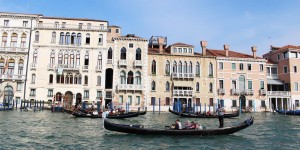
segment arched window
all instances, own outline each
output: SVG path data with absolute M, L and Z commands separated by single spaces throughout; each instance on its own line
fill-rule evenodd
M 153 59 L 152 64 L 151 71 L 154 76 L 156 73 L 156 61 L 154 60 Z
M 245 88 L 245 76 L 244 75 L 240 75 L 239 78 L 239 88 L 240 90 L 244 90 Z
M 63 60 L 63 52 L 61 50 L 58 54 L 58 64 L 62 64 Z
M 137 85 L 141 85 L 141 73 L 139 71 L 135 73 L 135 82 Z
M 189 73 L 193 73 L 193 66 L 191 61 L 190 60 L 189 69 Z
M 99 34 L 98 44 L 101 45 L 103 45 L 103 34 Z
M 79 75 L 78 78 L 78 84 L 81 84 L 82 82 L 81 83 L 82 79 L 81 75 Z
M 9 46 L 13 47 L 17 47 L 17 43 L 18 35 L 15 33 L 14 32 L 11 36 L 11 45 Z
M 89 63 L 89 55 L 88 51 L 85 52 L 84 63 L 85 67 L 88 67 Z
M 168 97 L 166 97 L 166 102 L 165 103 L 166 105 L 170 105 L 170 98 Z
M 78 33 L 77 35 L 77 39 L 76 42 L 77 40 L 76 44 L 78 45 L 81 45 L 81 40 L 82 38 L 81 33 Z
M 51 43 L 55 43 L 56 41 L 56 32 L 52 32 L 52 34 Z
M 86 44 L 90 44 L 90 34 L 88 32 L 86 35 Z
M 175 60 L 173 63 L 173 73 L 177 73 L 177 62 Z
M 108 50 L 107 60 L 108 59 L 112 59 L 112 50 L 111 46 Z
M 151 86 L 151 90 L 154 91 L 155 91 L 156 87 L 155 81 L 152 81 Z
M 2 47 L 6 47 L 7 45 L 7 36 L 8 36 L 6 32 L 5 31 L 2 35 L 2 41 L 1 45 Z
M 97 69 L 101 69 L 102 65 L 102 53 L 100 51 L 98 55 L 97 65 Z
M 141 60 L 141 49 L 139 48 L 137 49 L 136 50 L 136 60 Z
M 71 67 L 74 67 L 75 59 L 74 51 L 72 50 L 70 53 L 70 63 L 69 63 Z
M 168 92 L 170 91 L 170 84 L 167 80 L 166 85 L 166 90 L 165 88 L 166 92 Z
M 69 84 L 69 75 L 68 73 L 65 77 L 65 84 Z
M 80 51 L 77 51 L 76 56 L 76 65 L 79 66 L 80 64 Z
M 60 75 L 58 73 L 56 76 L 56 83 L 60 83 Z
M 39 31 L 36 31 L 35 34 L 35 42 L 39 42 L 39 38 L 40 34 Z
M 24 32 L 21 37 L 21 43 L 20 47 L 25 48 L 26 46 L 26 40 L 27 36 Z
M 179 61 L 178 72 L 178 73 L 182 73 L 182 63 L 183 62 Z
M 32 74 L 31 83 L 33 83 L 34 84 L 36 80 L 36 75 L 34 74 Z
M 198 61 L 196 64 L 196 76 L 199 77 L 200 77 L 200 63 Z
M 68 32 L 66 33 L 65 44 L 68 45 L 70 44 L 70 33 Z
M 209 92 L 212 93 L 213 91 L 213 84 L 211 82 L 209 85 Z
M 101 76 L 97 76 L 97 86 L 101 86 Z
M 53 84 L 53 74 L 50 74 L 49 77 L 49 84 Z
M 75 44 L 76 37 L 76 33 L 73 32 L 71 36 L 71 44 Z
M 5 68 L 4 70 L 5 64 L 5 60 L 6 59 L 2 58 L 0 60 L 0 73 L 4 74 Z
M 37 63 L 37 59 L 38 53 L 37 55 L 37 50 L 34 50 L 33 57 L 33 62 L 34 64 Z
M 168 77 L 170 74 L 170 63 L 167 59 L 167 61 L 165 65 L 165 73 Z
M 126 49 L 123 47 L 121 50 L 121 54 L 120 58 L 124 60 L 126 60 Z
M 200 88 L 199 82 L 197 82 L 196 85 L 196 92 L 199 92 Z
M 69 79 L 70 80 L 70 84 L 73 84 L 73 75 L 71 73 Z
M 187 73 L 187 66 L 188 68 L 187 63 L 185 60 L 183 68 L 183 73 Z
M 125 71 L 121 71 L 120 76 L 120 84 L 126 84 L 126 76 Z
M 88 85 L 88 76 L 86 76 L 88 75 L 84 76 L 84 85 Z
M 63 32 L 61 32 L 60 35 L 60 39 L 59 44 L 61 45 L 65 44 L 64 43 L 65 36 Z
M 134 80 L 133 76 L 133 72 L 131 71 L 128 72 L 127 80 L 127 84 L 133 84 L 133 78 Z
M 67 50 L 66 52 L 65 50 L 64 55 L 64 64 L 68 64 L 69 55 Z
M 210 61 L 209 68 L 209 76 L 212 77 L 213 77 L 213 65 Z
M 23 59 L 20 59 L 18 65 L 18 75 L 23 75 L 24 61 Z
M 14 75 L 15 61 L 14 59 L 9 59 L 8 62 L 8 72 L 6 72 L 10 75 Z

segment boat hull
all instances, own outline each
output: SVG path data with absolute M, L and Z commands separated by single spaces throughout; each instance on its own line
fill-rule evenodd
M 279 110 L 275 110 L 277 113 L 285 115 L 299 115 L 300 117 L 300 110 L 296 110 L 292 111 L 291 109 L 291 111 Z
M 200 115 L 195 114 L 181 113 L 174 111 L 169 108 L 169 112 L 170 112 L 176 115 L 187 118 L 218 118 L 218 116 L 216 115 L 204 115 L 200 114 Z M 239 115 L 238 111 L 237 113 L 229 114 L 224 114 L 224 118 L 229 118 L 238 117 Z

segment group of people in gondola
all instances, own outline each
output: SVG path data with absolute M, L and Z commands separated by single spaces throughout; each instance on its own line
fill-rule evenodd
M 172 129 L 178 130 L 183 129 L 191 129 L 200 130 L 204 128 L 200 125 L 201 124 L 195 123 L 193 120 L 192 122 L 188 121 L 186 122 L 184 128 L 182 125 L 179 119 L 178 119 L 174 122 L 176 123 L 172 125 Z

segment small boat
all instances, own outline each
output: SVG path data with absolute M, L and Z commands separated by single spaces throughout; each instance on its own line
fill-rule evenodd
M 170 112 L 176 115 L 187 118 L 218 118 L 218 116 L 217 115 L 213 115 L 197 114 L 181 113 L 175 111 L 170 109 L 169 107 L 169 112 Z M 224 114 L 224 118 L 228 118 L 237 117 L 239 116 L 239 112 L 237 111 L 236 113 L 228 114 Z
M 203 129 L 199 130 L 195 129 L 178 129 L 180 130 L 170 128 L 169 126 L 166 126 L 165 129 L 156 129 L 146 128 L 145 129 L 143 125 L 126 125 L 113 123 L 108 120 L 109 119 L 104 119 L 104 128 L 108 130 L 113 131 L 125 133 L 137 134 L 148 135 L 176 135 L 184 136 L 193 135 L 207 136 L 216 135 L 226 135 L 234 133 L 246 128 L 252 125 L 253 123 L 254 118 L 251 116 L 250 118 L 239 124 L 235 126 L 221 128 L 211 129 Z
M 277 113 L 285 115 L 300 115 L 300 110 L 292 110 L 288 111 L 284 110 L 275 110 Z
M 139 115 L 145 115 L 147 112 L 147 106 L 144 111 L 139 111 Z M 134 111 L 132 112 L 128 112 L 129 114 L 133 113 L 137 113 Z

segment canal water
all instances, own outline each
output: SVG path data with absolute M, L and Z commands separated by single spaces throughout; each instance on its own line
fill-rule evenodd
M 233 149 L 237 150 L 242 149 L 299 149 L 300 145 L 300 116 L 286 116 L 273 113 L 255 113 L 241 114 L 237 119 L 225 119 L 225 126 L 236 125 L 252 115 L 255 117 L 254 124 L 250 127 L 231 135 L 206 137 L 192 136 L 147 136 L 127 134 L 110 132 L 104 129 L 102 119 L 75 118 L 68 114 L 64 113 L 51 113 L 50 111 L 32 112 L 22 112 L 16 111 L 0 111 L 0 149 L 102 149 L 120 149 L 125 150 L 130 149 L 223 149 Z M 117 120 L 110 120 L 117 123 L 132 124 L 142 124 L 146 127 L 159 128 L 164 128 L 164 126 L 172 124 L 178 117 L 169 113 L 156 113 L 148 112 L 146 115 L 133 118 Z M 216 128 L 218 125 L 218 119 L 190 119 L 178 118 L 183 122 L 188 120 L 195 121 L 208 128 Z

